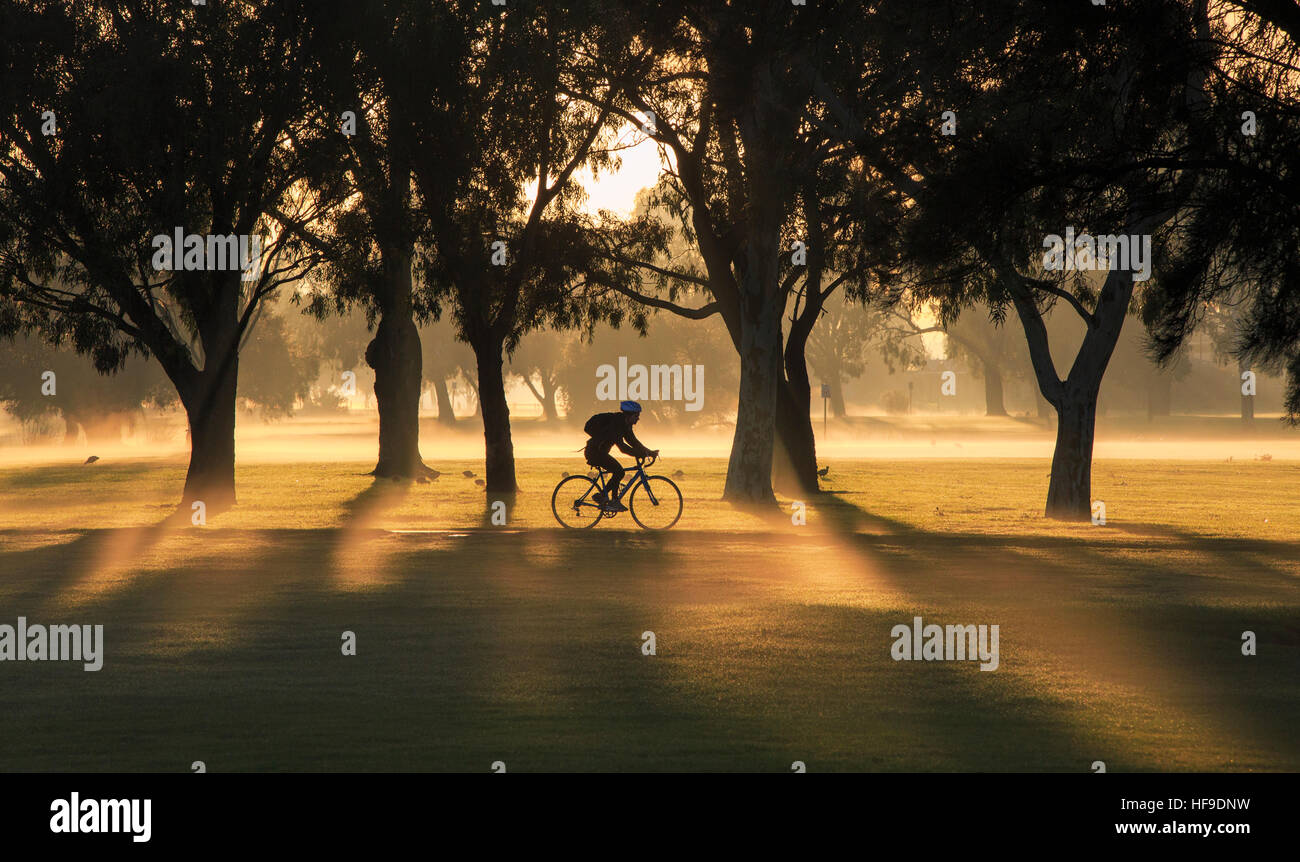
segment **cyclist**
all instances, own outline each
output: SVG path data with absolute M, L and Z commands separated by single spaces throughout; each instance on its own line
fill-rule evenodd
M 592 498 L 607 511 L 623 512 L 628 509 L 618 501 L 618 487 L 627 472 L 610 453 L 611 447 L 616 446 L 625 454 L 640 458 L 658 454 L 658 450 L 650 450 L 641 443 L 632 432 L 632 427 L 640 419 L 641 405 L 634 401 L 622 401 L 619 412 L 599 413 L 592 416 L 583 427 L 589 437 L 584 450 L 586 461 L 589 465 L 606 470 L 612 475 L 607 485 L 608 496 L 598 491 Z

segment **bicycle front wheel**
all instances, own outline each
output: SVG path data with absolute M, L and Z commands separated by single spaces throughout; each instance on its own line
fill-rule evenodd
M 575 475 L 563 479 L 555 488 L 552 499 L 552 507 L 555 518 L 563 527 L 573 529 L 587 529 L 592 527 L 602 518 L 601 507 L 592 499 L 597 489 L 596 483 L 587 476 Z
M 661 476 L 650 476 L 633 489 L 630 500 L 631 515 L 638 525 L 649 530 L 665 530 L 675 525 L 681 516 L 683 509 L 683 497 L 677 486 L 668 478 Z

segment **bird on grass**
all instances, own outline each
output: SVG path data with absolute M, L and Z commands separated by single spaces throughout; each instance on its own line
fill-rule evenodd
M 677 478 L 679 479 L 684 477 L 685 475 L 684 471 L 677 469 L 672 475 L 673 478 Z
M 824 478 L 828 475 L 829 471 L 829 466 L 827 466 L 817 471 L 817 475 Z
M 87 465 L 95 463 L 99 460 L 99 456 L 95 455 L 91 455 L 82 465 Z
M 430 469 L 426 474 L 427 478 L 431 479 L 438 479 L 442 475 L 440 471 Z
M 567 478 L 570 476 L 570 472 L 564 471 L 562 473 L 562 478 Z
M 465 470 L 462 474 L 465 478 L 475 478 L 475 473 L 469 470 Z
M 475 485 L 479 487 L 485 487 L 485 480 L 481 479 L 475 479 Z

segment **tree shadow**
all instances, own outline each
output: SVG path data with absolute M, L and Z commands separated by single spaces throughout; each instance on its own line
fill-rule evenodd
M 13 594 L 8 601 L 20 607 L 31 607 L 42 612 L 67 592 L 96 588 L 96 583 L 123 576 L 135 561 L 152 550 L 166 537 L 182 531 L 169 515 L 157 524 L 136 527 L 108 528 L 57 532 L 78 534 L 72 541 L 44 544 L 28 549 L 0 553 L 7 571 L 13 573 L 31 572 L 38 573 L 39 581 L 33 581 L 32 589 Z M 32 531 L 20 530 L 6 532 L 29 535 Z
M 519 492 L 486 492 L 483 511 L 479 521 L 479 527 L 485 529 L 498 529 L 509 526 L 516 506 Z
M 373 483 L 350 500 L 342 504 L 343 515 L 342 524 L 345 528 L 362 528 L 370 526 L 384 512 L 401 504 L 409 494 L 412 480 L 400 480 L 377 478 Z
M 1267 769 L 1300 762 L 1300 747 L 1290 727 L 1300 712 L 1300 685 L 1286 666 L 1299 658 L 1300 628 L 1295 626 L 1296 576 L 1281 569 L 1282 561 L 1300 559 L 1300 543 L 1207 538 L 1160 525 L 1125 525 L 1135 541 L 1098 543 L 1084 537 L 945 534 L 905 527 L 878 538 L 855 532 L 857 525 L 897 525 L 841 500 L 843 508 L 826 514 L 847 550 L 879 566 L 898 581 L 909 570 L 922 577 L 901 581 L 921 605 L 954 608 L 976 603 L 1004 609 L 998 613 L 1015 616 L 1040 649 L 1067 661 L 1066 667 L 1106 686 L 1144 690 L 1150 701 L 1181 711 L 1187 721 L 1204 727 L 1219 751 L 1239 751 L 1243 762 L 1252 756 Z M 1252 629 L 1274 649 L 1271 657 L 1246 659 L 1240 653 L 1242 631 Z M 1209 560 L 1188 568 L 1183 554 L 1206 554 Z M 1257 553 L 1279 561 L 1271 566 L 1254 558 Z

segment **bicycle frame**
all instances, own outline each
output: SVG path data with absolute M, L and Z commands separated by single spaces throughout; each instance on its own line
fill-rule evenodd
M 630 473 L 629 479 L 624 483 L 616 500 L 620 502 L 626 497 L 639 485 L 644 484 L 652 504 L 658 505 L 658 501 L 655 497 L 652 489 L 647 480 L 645 469 L 646 464 L 643 459 L 637 459 L 636 466 Z M 610 473 L 602 468 L 597 468 L 599 472 L 595 480 L 597 485 L 596 490 L 601 493 L 607 493 L 608 488 L 607 479 Z M 586 502 L 586 494 L 579 502 Z M 652 458 L 649 464 L 655 463 Z M 594 503 L 590 505 L 598 505 Z

